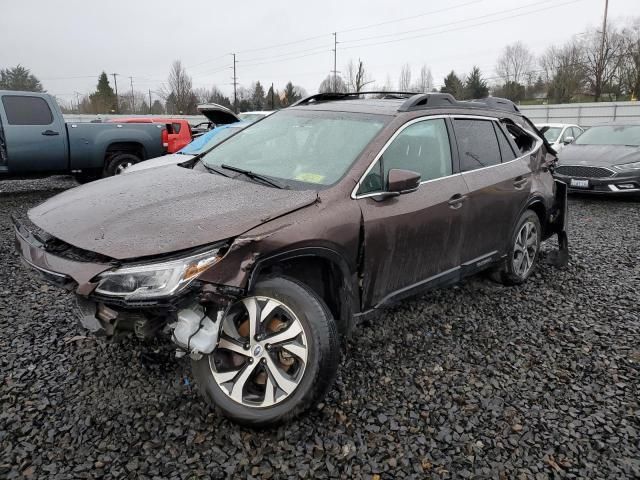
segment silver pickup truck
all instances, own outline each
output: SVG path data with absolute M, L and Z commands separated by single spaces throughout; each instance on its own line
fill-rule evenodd
M 128 166 L 143 160 L 166 154 L 166 135 L 162 124 L 74 123 L 65 123 L 59 107 L 51 95 L 41 93 L 8 91 L 0 90 L 0 178 L 21 178 L 54 174 L 73 174 L 82 183 L 106 176 L 118 174 Z

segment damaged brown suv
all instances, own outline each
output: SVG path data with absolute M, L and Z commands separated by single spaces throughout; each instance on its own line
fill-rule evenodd
M 124 333 L 145 337 L 165 335 L 176 344 L 179 355 L 190 355 L 200 391 L 208 401 L 233 420 L 250 425 L 268 425 L 288 420 L 320 400 L 331 386 L 339 364 L 341 344 L 357 318 L 428 288 L 449 284 L 482 270 L 491 270 L 495 278 L 510 285 L 526 281 L 538 261 L 541 241 L 557 233 L 560 247 L 559 261 L 566 258 L 566 186 L 551 177 L 555 155 L 536 128 L 508 100 L 457 101 L 448 94 L 384 94 L 372 99 L 362 94 L 318 94 L 261 120 L 193 160 L 97 181 L 62 193 L 29 211 L 28 218 L 15 220 L 17 248 L 27 264 L 49 280 L 76 293 L 83 326 L 109 337 Z

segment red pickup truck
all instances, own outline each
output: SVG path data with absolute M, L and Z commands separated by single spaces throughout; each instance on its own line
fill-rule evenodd
M 128 118 L 120 118 L 108 120 L 109 122 L 116 123 L 149 123 L 164 124 L 167 129 L 163 132 L 165 145 L 168 153 L 174 153 L 183 148 L 192 141 L 192 133 L 190 124 L 186 119 L 154 117 L 132 117 Z

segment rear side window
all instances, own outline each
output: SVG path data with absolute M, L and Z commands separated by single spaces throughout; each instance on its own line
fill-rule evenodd
M 470 171 L 498 164 L 501 162 L 501 156 L 497 138 L 494 130 L 493 123 L 489 120 L 461 119 L 454 119 L 456 138 L 458 145 L 462 172 Z
M 494 124 L 502 158 L 502 162 L 507 162 L 516 158 L 514 151 L 510 143 L 502 129 L 497 125 Z
M 2 97 L 2 101 L 7 118 L 8 124 L 13 125 L 50 125 L 53 121 L 53 115 L 47 103 L 44 99 L 39 97 L 23 96 L 6 95 Z
M 174 123 L 172 124 L 173 128 L 173 133 L 178 134 L 180 133 L 181 128 L 181 124 L 179 123 Z
M 582 134 L 582 130 L 580 128 L 576 127 L 572 127 L 573 132 L 573 136 L 575 140 L 576 139 Z

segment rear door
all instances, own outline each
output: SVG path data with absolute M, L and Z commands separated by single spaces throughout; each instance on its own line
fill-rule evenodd
M 450 138 L 450 124 L 445 117 L 431 118 L 410 121 L 398 130 L 379 155 L 354 191 L 362 212 L 364 225 L 363 307 L 368 308 L 402 298 L 432 282 L 443 281 L 457 275 L 460 262 L 460 248 L 466 204 L 462 201 L 468 192 L 462 177 L 456 171 L 455 157 Z M 411 170 L 421 174 L 421 185 L 417 191 L 378 201 L 375 195 L 385 190 L 389 169 Z
M 511 231 L 518 215 L 528 198 L 531 182 L 531 171 L 525 161 L 517 158 L 514 146 L 507 136 L 503 128 L 495 119 L 482 117 L 468 117 L 460 116 L 453 120 L 462 176 L 469 190 L 468 206 L 465 221 L 465 234 L 461 251 L 461 261 L 463 268 L 470 272 L 482 267 L 504 253 L 511 235 Z
M 62 171 L 68 169 L 67 152 L 66 129 L 60 113 L 52 109 L 44 97 L 34 95 L 6 93 L 1 96 L 2 107 L 0 113 L 5 138 L 8 172 L 13 173 L 48 171 Z

